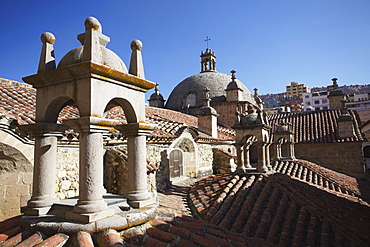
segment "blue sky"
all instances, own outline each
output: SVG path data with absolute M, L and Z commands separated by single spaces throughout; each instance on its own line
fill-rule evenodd
M 110 37 L 112 41 L 106 46 L 117 53 L 128 67 L 130 56 L 130 42 L 135 39 L 140 39 L 143 43 L 143 55 L 146 78 L 160 84 L 160 91 L 166 99 L 174 87 L 185 78 L 200 72 L 200 52 L 206 49 L 205 37 L 210 37 L 209 46 L 217 55 L 217 71 L 230 74 L 231 69 L 237 70 L 237 76 L 253 93 L 253 88 L 258 87 L 260 94 L 284 92 L 286 85 L 293 81 L 306 84 L 310 87 L 330 85 L 332 77 L 337 77 L 339 85 L 370 84 L 370 1 L 366 0 L 236 0 L 174 0 L 170 1 L 154 0 L 142 1 L 138 0 L 72 1 L 2 0 L 0 4 L 1 13 L 0 64 L 0 77 L 20 81 L 22 77 L 36 73 L 41 49 L 40 35 L 44 32 L 51 32 L 56 36 L 55 51 L 57 62 L 70 50 L 80 45 L 75 36 L 84 32 L 84 20 L 90 16 L 96 17 L 102 25 L 104 34 Z

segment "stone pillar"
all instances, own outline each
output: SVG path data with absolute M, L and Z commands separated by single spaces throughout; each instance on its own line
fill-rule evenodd
M 266 172 L 268 171 L 268 167 L 266 165 L 266 159 L 265 161 L 266 155 L 266 143 L 262 142 L 258 142 L 257 144 L 258 146 L 258 159 L 257 172 Z
M 128 188 L 126 196 L 130 205 L 134 208 L 142 208 L 155 203 L 155 198 L 151 198 L 149 191 L 148 193 L 147 176 L 146 167 L 147 163 L 146 156 L 146 136 L 149 135 L 155 126 L 150 124 L 140 123 L 131 123 L 129 124 L 121 125 L 114 127 L 117 129 L 125 136 L 127 137 L 128 153 Z
M 293 160 L 297 159 L 295 157 L 294 145 L 294 142 L 288 142 L 288 155 L 289 159 Z
M 35 124 L 21 126 L 20 128 L 24 130 L 31 136 L 35 138 L 33 181 L 33 186 L 31 199 L 27 202 L 27 207 L 22 208 L 22 212 L 28 215 L 46 215 L 53 203 L 58 200 L 55 193 L 56 183 L 56 164 L 57 142 L 58 136 L 62 136 L 63 131 L 67 129 L 66 126 L 50 123 L 37 123 Z
M 273 170 L 272 169 L 270 157 L 270 147 L 272 143 L 270 140 L 266 145 L 265 147 L 266 151 L 265 155 L 266 159 L 266 165 L 269 171 Z
M 244 172 L 245 171 L 244 160 L 245 160 L 243 156 L 244 156 L 243 147 L 244 146 L 240 143 L 236 143 L 233 145 L 235 145 L 237 153 L 237 166 L 236 171 L 237 171 L 241 172 L 240 171 Z
M 247 143 L 243 145 L 243 153 L 242 151 L 243 156 L 242 158 L 244 161 L 244 167 L 246 168 L 250 168 L 252 167 L 250 163 L 250 158 L 249 149 L 250 145 Z
M 79 168 L 79 198 L 76 205 L 74 207 L 74 211 L 67 212 L 66 216 L 67 220 L 76 220 L 84 223 L 88 223 L 114 215 L 113 211 L 108 209 L 106 203 L 103 198 L 104 191 L 103 184 L 103 133 L 108 132 L 110 128 L 109 125 L 113 126 L 118 122 L 113 120 L 105 119 L 94 117 L 82 117 L 82 118 L 63 121 L 68 125 L 80 133 L 79 142 L 80 153 Z

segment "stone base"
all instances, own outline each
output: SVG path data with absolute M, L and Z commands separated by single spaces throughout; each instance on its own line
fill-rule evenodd
M 32 208 L 25 206 L 26 207 L 21 207 L 21 213 L 26 214 L 24 215 L 40 216 L 45 215 L 50 211 L 51 207 L 52 206 L 47 207 L 37 208 Z
M 138 209 L 142 209 L 152 205 L 156 203 L 156 198 L 154 197 L 150 197 L 150 198 L 146 200 L 140 201 L 129 200 L 128 203 L 132 208 Z
M 71 198 L 62 200 L 52 206 L 47 215 L 37 216 L 23 215 L 21 221 L 21 225 L 34 231 L 42 231 L 48 235 L 52 235 L 61 232 L 68 234 L 73 234 L 79 231 L 85 231 L 90 233 L 97 232 L 107 229 L 120 229 L 120 230 L 150 222 L 152 220 L 156 217 L 157 207 L 155 203 L 144 208 L 140 209 L 133 209 L 127 204 L 126 199 L 119 195 L 108 194 L 104 195 L 104 199 L 108 206 L 108 211 L 115 214 L 112 216 L 103 216 L 101 213 L 100 216 L 104 218 L 99 219 L 85 215 L 77 214 L 77 215 L 73 212 L 73 208 L 79 198 Z M 67 213 L 73 216 L 71 221 L 66 220 Z M 157 201 L 155 196 L 152 192 L 151 197 L 153 199 L 145 201 Z M 82 220 L 96 220 L 89 223 L 82 222 Z M 73 217 L 78 217 L 77 219 L 73 219 Z
M 76 221 L 84 223 L 90 223 L 103 219 L 110 217 L 114 215 L 114 213 L 112 209 L 106 209 L 106 210 L 96 213 L 82 214 L 78 214 L 74 212 L 70 211 L 66 213 L 66 219 L 69 221 Z

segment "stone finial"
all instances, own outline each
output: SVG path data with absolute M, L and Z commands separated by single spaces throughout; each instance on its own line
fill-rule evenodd
M 254 88 L 254 96 L 258 96 L 258 88 Z
M 232 75 L 231 79 L 234 80 L 236 79 L 236 71 L 235 70 L 231 70 L 230 72 Z
M 55 58 L 53 43 L 54 44 L 56 40 L 55 36 L 51 33 L 49 32 L 45 32 L 40 37 L 43 44 L 42 47 L 38 69 L 38 73 L 40 73 L 51 70 L 56 69 L 56 65 Z
M 209 107 L 210 105 L 210 101 L 211 101 L 209 93 L 209 90 L 206 86 L 203 90 L 204 97 L 203 101 L 205 102 L 204 104 Z
M 130 63 L 129 72 L 131 74 L 144 79 L 145 78 L 144 71 L 143 62 L 142 57 L 141 50 L 143 46 L 142 42 L 139 40 L 133 40 L 131 43 L 131 50 L 132 50 Z
M 337 82 L 338 78 L 332 78 L 333 84 L 333 85 L 335 88 L 335 90 L 338 86 L 338 83 Z
M 83 49 L 82 62 L 92 61 L 93 62 L 103 63 L 103 56 L 101 50 L 101 46 L 105 47 L 110 41 L 109 37 L 102 34 L 102 27 L 100 23 L 96 18 L 92 17 L 88 17 L 84 22 L 85 28 L 85 32 L 77 36 L 77 38 L 81 43 L 84 47 Z

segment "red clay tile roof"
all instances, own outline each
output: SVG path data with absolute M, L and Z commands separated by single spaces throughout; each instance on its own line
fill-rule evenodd
M 17 119 L 20 124 L 34 123 L 35 119 L 35 112 L 36 90 L 27 84 L 1 79 L 0 82 L 0 114 L 12 118 Z M 208 135 L 197 130 L 198 126 L 198 121 L 197 117 L 166 109 L 150 107 L 146 106 L 146 116 L 148 123 L 158 124 L 158 129 L 154 130 L 148 141 L 152 141 L 165 140 L 170 141 L 180 135 L 182 128 L 187 127 L 193 128 L 198 136 L 196 137 L 201 140 L 216 140 Z M 79 116 L 78 109 L 72 106 L 65 106 L 59 115 L 58 122 L 70 118 L 76 118 Z M 234 130 L 218 126 L 218 136 L 217 140 L 222 141 L 231 141 L 235 139 L 235 134 Z M 126 119 L 123 111 L 121 107 L 114 107 L 109 110 L 106 116 L 108 118 L 120 120 L 120 123 L 126 123 Z
M 353 179 L 349 181 L 350 185 L 347 189 L 346 181 L 349 177 L 321 167 L 306 161 L 299 160 L 278 162 L 273 165 L 278 172 L 272 175 L 227 174 L 210 176 L 199 181 L 189 189 L 189 196 L 190 204 L 202 219 L 195 219 L 189 216 L 179 216 L 162 222 L 160 218 L 151 222 L 150 228 L 134 227 L 117 232 L 113 229 L 93 235 L 81 232 L 68 236 L 63 234 L 46 236 L 42 233 L 32 234 L 19 227 L 19 216 L 0 223 L 0 246 L 17 243 L 23 244 L 43 241 L 43 246 L 54 246 L 44 241 L 60 241 L 60 246 L 70 246 L 78 240 L 87 244 L 82 246 L 112 246 L 107 243 L 114 243 L 120 246 L 291 246 L 368 246 L 370 239 L 370 206 L 358 197 L 360 192 Z
M 361 122 L 357 112 L 352 110 L 348 110 L 349 114 L 352 116 L 355 121 L 355 130 L 356 136 L 352 138 L 347 138 L 343 139 L 339 138 L 337 120 L 341 114 L 340 110 L 332 109 L 328 110 L 312 111 L 307 112 L 287 113 L 271 114 L 267 116 L 271 126 L 274 126 L 274 124 L 278 124 L 282 121 L 291 123 L 295 134 L 294 139 L 295 143 L 322 143 L 363 141 L 361 132 L 359 128 Z M 272 128 L 272 132 L 273 132 L 275 128 Z
M 346 246 L 355 243 L 359 246 L 366 246 L 370 239 L 370 206 L 359 197 L 359 190 L 354 188 L 354 181 L 350 181 L 351 189 L 346 185 L 344 180 L 337 181 L 335 177 L 345 179 L 346 175 L 340 175 L 326 169 L 322 170 L 317 166 L 308 162 L 298 161 L 296 162 L 284 162 L 275 165 L 283 174 L 278 172 L 273 175 L 226 174 L 211 176 L 197 182 L 189 191 L 190 200 L 201 218 L 211 223 L 223 227 L 232 232 L 239 233 L 246 237 L 252 237 L 265 239 L 269 243 L 281 246 L 290 246 L 295 244 L 299 246 L 336 246 L 341 245 Z

